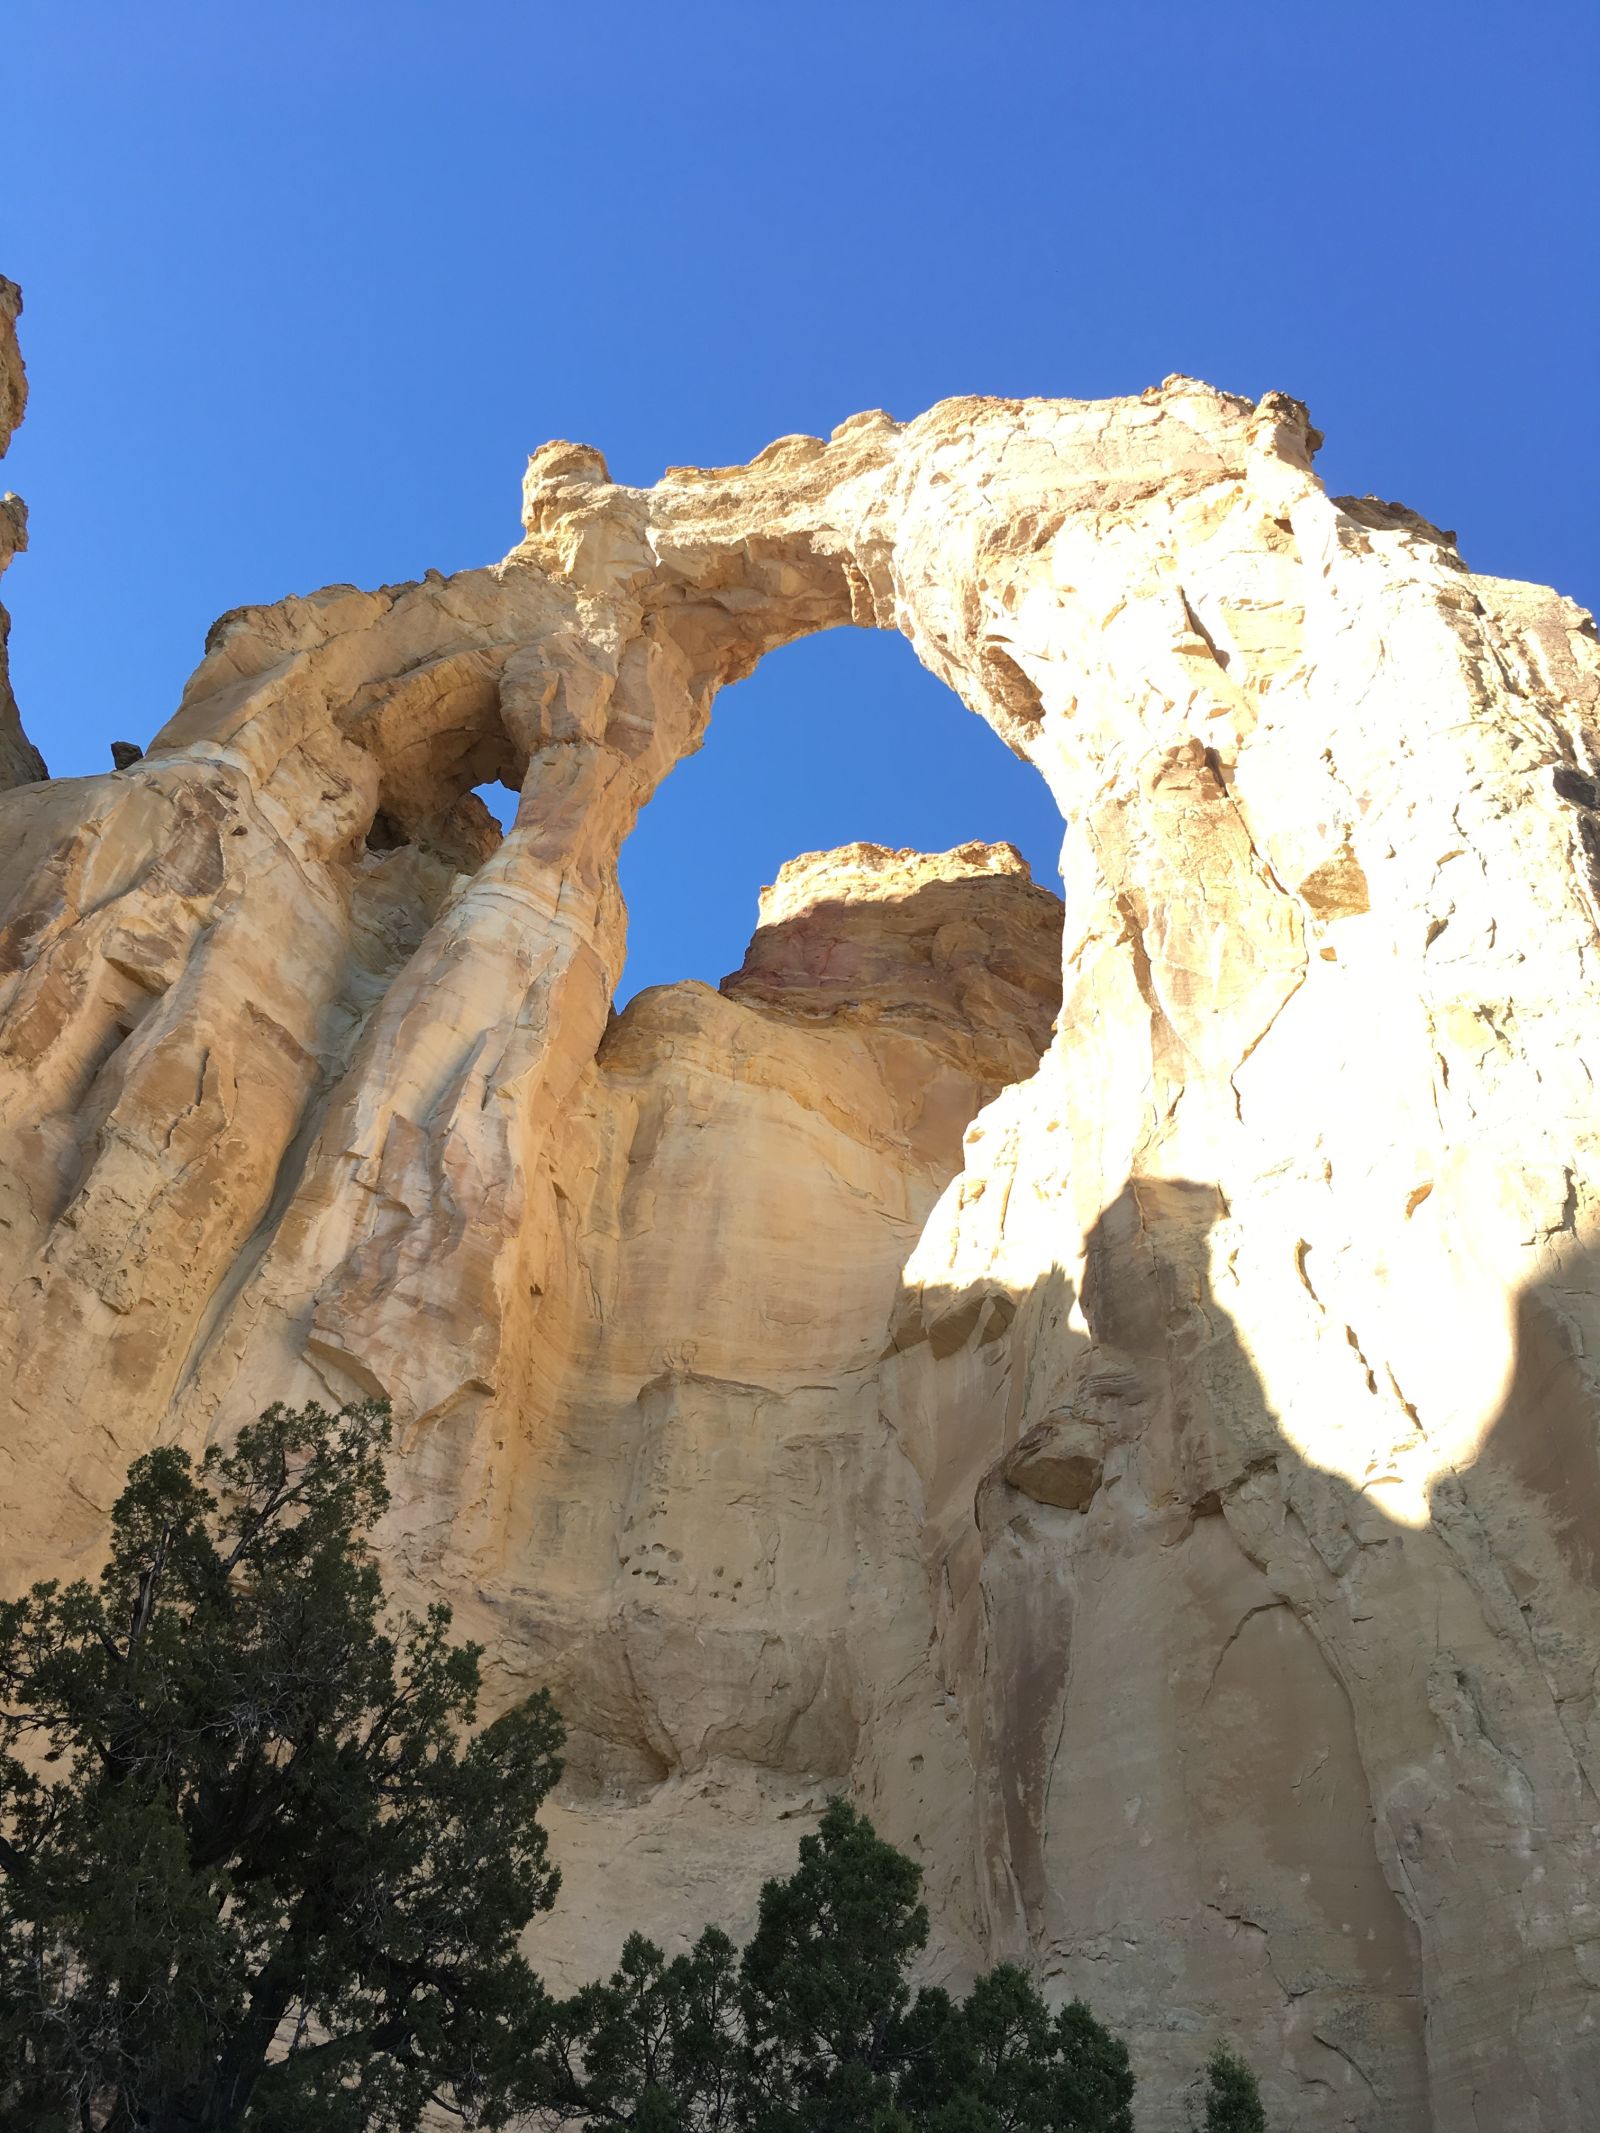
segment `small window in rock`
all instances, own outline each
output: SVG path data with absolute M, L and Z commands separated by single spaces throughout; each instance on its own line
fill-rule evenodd
M 520 798 L 520 793 L 497 781 L 480 785 L 474 789 L 504 831 L 509 831 L 513 825 Z

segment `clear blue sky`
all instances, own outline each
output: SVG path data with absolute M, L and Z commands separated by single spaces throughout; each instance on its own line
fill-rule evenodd
M 32 404 L 3 476 L 30 501 L 33 548 L 7 575 L 15 681 L 29 727 L 58 775 L 105 767 L 111 737 L 146 741 L 170 710 L 215 613 L 340 579 L 372 584 L 491 561 L 512 543 L 524 455 L 550 435 L 599 444 L 619 479 L 649 483 L 667 463 L 735 463 L 786 431 L 823 432 L 864 406 L 909 418 L 946 394 L 1125 394 L 1181 370 L 1252 395 L 1275 386 L 1307 399 L 1329 439 L 1320 467 L 1334 490 L 1377 490 L 1458 529 L 1473 566 L 1598 597 L 1596 133 L 1600 80 L 1594 0 L 1262 6 L 1242 0 L 737 4 L 368 0 L 9 0 L 3 270 L 24 284 Z M 635 926 L 627 986 L 736 967 L 762 883 L 788 854 L 857 837 L 928 846 L 1009 835 L 1048 878 L 1058 836 L 1042 787 L 891 638 L 847 630 L 788 649 L 722 699 L 706 750 L 673 776 L 624 855 Z

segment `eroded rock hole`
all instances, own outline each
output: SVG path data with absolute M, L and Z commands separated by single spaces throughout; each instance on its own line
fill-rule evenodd
M 475 795 L 505 834 L 512 828 L 520 800 L 520 792 L 497 779 L 477 786 L 474 790 Z
M 381 808 L 377 812 L 365 840 L 367 848 L 372 851 L 385 852 L 400 848 L 411 841 L 404 827 L 387 811 Z
M 826 962 L 825 981 L 874 977 L 866 941 L 804 939 L 803 905 L 827 900 L 852 870 L 846 848 L 929 854 L 1009 844 L 1021 854 L 1039 887 L 1059 895 L 1060 816 L 1040 776 L 920 663 L 907 640 L 893 632 L 843 628 L 808 637 L 765 656 L 752 676 L 719 694 L 705 747 L 675 770 L 642 815 L 621 856 L 621 882 L 629 913 L 628 957 L 616 1005 L 651 986 L 694 977 L 715 986 L 732 972 L 750 979 L 747 957 L 761 889 L 784 878 L 789 923 L 783 943 L 766 942 L 760 978 L 805 982 L 807 958 Z M 932 940 L 945 925 L 983 929 L 957 887 L 928 882 L 921 907 Z M 911 874 L 863 857 L 854 865 L 877 875 L 876 892 L 863 881 L 844 900 L 903 901 Z M 1028 986 L 1037 978 L 1030 946 L 1013 975 Z M 964 942 L 953 934 L 939 952 L 960 963 Z M 1001 926 L 990 945 L 1005 960 Z M 830 884 L 827 854 L 840 855 Z
M 407 823 L 380 806 L 365 837 L 366 851 L 385 857 L 410 850 L 445 867 L 452 874 L 473 874 L 500 845 L 504 829 L 476 790 L 466 794 L 441 811 Z
M 522 761 L 501 716 L 498 661 L 459 651 L 407 671 L 397 680 L 356 694 L 340 720 L 349 737 L 369 752 L 380 770 L 377 806 L 365 838 L 367 852 L 382 856 L 412 848 L 455 873 L 474 873 L 501 843 Z

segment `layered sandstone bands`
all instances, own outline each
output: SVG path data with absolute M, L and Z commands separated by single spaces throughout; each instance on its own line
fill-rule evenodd
M 517 1686 L 549 1679 L 572 1720 L 574 1770 L 558 1820 L 569 1891 L 539 1953 L 551 1971 L 594 1969 L 641 1917 L 663 1934 L 743 1911 L 828 1789 L 847 1786 L 921 1863 L 955 1962 L 1018 1954 L 1130 2032 L 1152 2129 L 1182 2124 L 1181 2086 L 1219 2030 L 1240 2040 L 1282 2121 L 1306 2128 L 1576 2130 L 1600 2084 L 1595 1544 L 1600 1540 L 1593 1007 L 1600 788 L 1593 625 L 1554 593 L 1471 576 L 1446 536 L 1404 509 L 1322 493 L 1303 409 L 1175 381 L 1132 401 L 946 403 L 905 427 L 873 414 L 730 468 L 622 488 L 588 447 L 548 445 L 530 462 L 523 541 L 499 567 L 366 594 L 345 586 L 223 618 L 175 717 L 131 769 L 0 801 L 0 1033 L 7 1561 L 15 1577 L 91 1557 L 128 1458 L 161 1435 L 197 1444 L 276 1398 L 384 1391 L 403 1423 L 390 1561 L 408 1585 L 447 1592 Z M 640 805 L 704 732 L 716 690 L 787 639 L 842 623 L 895 628 L 1048 782 L 1064 818 L 1065 917 L 999 846 L 930 858 L 860 847 L 785 869 L 734 979 L 659 989 L 609 1016 L 624 940 L 615 857 Z M 471 788 L 498 776 L 522 794 L 503 842 Z

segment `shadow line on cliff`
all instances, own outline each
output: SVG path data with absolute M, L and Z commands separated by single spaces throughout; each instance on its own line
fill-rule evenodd
M 1596 1809 L 1568 1712 L 1592 1707 L 1595 1650 L 1569 1629 L 1592 1615 L 1600 1510 L 1596 1409 L 1575 1302 L 1600 1290 L 1600 1267 L 1579 1248 L 1515 1299 L 1511 1381 L 1471 1460 L 1432 1474 L 1425 1525 L 1407 1525 L 1293 1441 L 1210 1274 L 1210 1236 L 1226 1211 L 1216 1187 L 1190 1179 L 1133 1178 L 1090 1227 L 1081 1298 L 1058 1265 L 1027 1289 L 918 1290 L 915 1309 L 955 1357 L 1009 1327 L 1013 1339 L 1000 1431 L 965 1431 L 970 1512 L 965 1531 L 947 1478 L 929 1562 L 982 1654 L 966 1718 L 976 1773 L 977 1876 L 990 1946 L 1031 1957 L 1125 2021 L 1158 2090 L 1193 2056 L 1190 2036 L 1226 2023 L 1256 2057 L 1270 2102 L 1305 2126 L 1401 2130 L 1491 2106 L 1505 2127 L 1577 2133 L 1581 2096 L 1600 2093 L 1600 2050 L 1581 1953 L 1581 1884 Z M 1503 2000 L 1504 1975 L 1537 1959 L 1511 1921 L 1550 1913 L 1549 1880 L 1580 1906 L 1560 1929 L 1538 1929 L 1539 1999 L 1520 2011 Z M 1071 1324 L 1060 1386 L 1038 1381 L 1040 1329 Z M 1398 1408 L 1375 1419 L 1374 1439 L 1406 1420 Z M 1124 1632 L 1133 1617 L 1157 1665 Z

